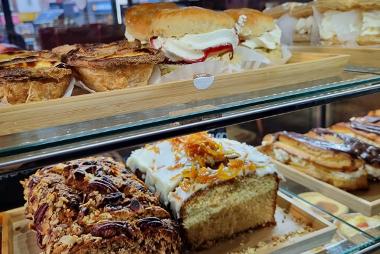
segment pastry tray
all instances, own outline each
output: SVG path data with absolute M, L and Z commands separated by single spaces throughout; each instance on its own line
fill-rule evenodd
M 246 232 L 239 235 L 232 239 L 221 242 L 210 249 L 198 252 L 200 254 L 229 253 L 239 253 L 248 249 L 253 250 L 257 247 L 257 253 L 278 253 L 285 254 L 298 253 L 318 247 L 327 243 L 331 240 L 336 231 L 336 227 L 328 221 L 317 215 L 307 207 L 304 207 L 279 191 L 277 202 L 276 221 L 278 225 L 268 228 L 263 228 Z M 29 221 L 24 218 L 24 207 L 3 212 L 2 253 L 27 254 L 37 254 L 41 252 L 36 243 L 35 234 L 28 226 Z M 185 253 L 195 253 L 186 250 Z
M 380 74 L 380 47 L 368 46 L 347 47 L 345 46 L 319 46 L 299 45 L 295 45 L 290 48 L 294 52 L 309 52 L 318 53 L 341 54 L 346 54 L 351 56 L 349 62 L 350 65 L 362 67 L 370 67 L 370 72 L 376 72 Z
M 0 107 L 0 135 L 4 135 L 86 121 L 135 112 L 139 112 L 172 105 L 247 93 L 262 90 L 308 82 L 312 85 L 311 81 L 338 76 L 343 70 L 349 59 L 349 55 L 343 55 L 299 52 L 294 54 L 287 64 L 261 68 L 238 73 L 218 75 L 210 78 L 211 85 L 205 89 L 197 89 L 195 85 L 199 78 L 169 83 L 124 89 L 69 97 L 46 101 Z
M 325 182 L 319 180 L 280 162 L 273 160 L 276 164 L 279 171 L 282 174 L 286 177 L 306 187 L 311 190 L 319 192 L 324 195 L 333 199 L 347 206 L 351 209 L 364 215 L 368 216 L 372 216 L 380 213 L 380 186 L 379 182 L 370 182 L 368 190 L 358 191 L 349 192 L 338 188 Z

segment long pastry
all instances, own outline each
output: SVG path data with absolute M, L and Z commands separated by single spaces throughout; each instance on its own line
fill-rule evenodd
M 351 118 L 350 122 L 344 123 L 339 123 L 332 126 L 330 128 L 336 132 L 347 134 L 351 136 L 355 137 L 369 144 L 380 147 L 380 116 L 366 116 L 364 117 Z
M 376 180 L 380 180 L 380 147 L 377 147 L 364 142 L 359 139 L 353 137 L 342 133 L 337 133 L 327 129 L 317 128 L 308 133 L 307 135 L 316 138 L 320 138 L 327 141 L 340 144 L 344 144 L 352 148 L 349 153 L 361 159 L 365 162 L 364 167 L 368 174 L 371 179 Z
M 350 190 L 364 189 L 368 187 L 367 174 L 364 168 L 364 161 L 349 153 L 353 149 L 348 145 L 344 144 L 339 144 L 323 140 L 292 132 L 284 132 L 274 134 L 270 134 L 264 137 L 263 144 L 263 151 L 279 161 L 289 165 L 296 169 L 323 181 L 327 182 L 339 188 Z

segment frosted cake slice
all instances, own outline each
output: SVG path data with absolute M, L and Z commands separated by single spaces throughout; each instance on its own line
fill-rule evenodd
M 249 229 L 271 225 L 275 223 L 274 214 L 276 206 L 276 200 L 279 180 L 275 166 L 270 162 L 269 158 L 258 151 L 253 147 L 233 140 L 212 138 L 207 133 L 198 133 L 190 135 L 158 142 L 133 152 L 127 161 L 127 166 L 143 179 L 151 190 L 159 194 L 162 202 L 171 209 L 174 216 L 181 222 L 188 244 L 193 248 L 205 247 L 220 239 L 230 237 L 235 234 Z

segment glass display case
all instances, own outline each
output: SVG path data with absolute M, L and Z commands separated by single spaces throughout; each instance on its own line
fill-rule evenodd
M 285 130 L 305 133 L 314 128 L 326 128 L 336 123 L 346 121 L 355 116 L 363 116 L 372 110 L 380 109 L 380 65 L 375 63 L 368 66 L 350 61 L 337 73 L 326 68 L 323 74 L 316 63 L 303 73 L 292 74 L 292 69 L 277 69 L 271 66 L 262 71 L 251 70 L 250 76 L 236 74 L 200 75 L 188 80 L 156 85 L 168 86 L 163 96 L 158 89 L 152 92 L 140 87 L 129 88 L 135 93 L 112 91 L 96 93 L 87 87 L 85 94 L 75 95 L 48 101 L 26 103 L 22 105 L 5 105 L 4 101 L 0 101 L 0 217 L 3 253 L 37 253 L 37 247 L 24 215 L 24 206 L 23 188 L 20 182 L 33 174 L 39 169 L 59 163 L 91 156 L 110 156 L 124 165 L 133 150 L 161 140 L 207 131 L 210 135 L 238 141 L 261 149 L 265 135 Z M 251 245 L 253 253 L 267 253 L 262 245 L 272 245 L 273 253 L 316 253 L 323 254 L 376 253 L 380 248 L 380 196 L 379 181 L 372 182 L 370 191 L 351 192 L 335 189 L 331 185 L 300 173 L 296 173 L 276 161 L 281 177 L 276 204 L 285 215 L 276 221 L 280 231 L 288 226 L 284 224 L 289 213 L 296 218 L 303 218 L 305 227 L 288 234 L 278 235 L 274 232 L 265 232 L 271 236 Z M 70 34 L 87 39 L 83 31 L 91 32 L 106 42 L 114 41 L 114 31 L 118 30 L 116 38 L 124 37 L 120 25 L 116 25 L 115 19 L 112 15 L 114 1 L 94 1 L 86 8 L 88 23 L 94 23 L 101 19 L 103 23 L 115 23 L 108 26 L 89 25 L 76 29 L 68 29 Z M 59 29 L 50 27 L 40 30 L 48 49 L 56 46 L 53 36 L 60 36 L 70 43 L 77 42 L 75 37 L 67 38 L 66 30 L 60 35 Z M 240 253 L 240 248 L 250 242 L 251 236 L 238 235 L 239 243 L 227 241 L 226 250 L 220 247 L 207 253 Z M 183 102 L 184 95 L 178 94 L 171 90 L 176 84 L 190 87 L 196 91 Z M 198 89 L 196 80 L 198 78 L 212 78 L 212 88 Z M 206 92 L 223 85 L 227 88 L 216 96 L 201 96 Z M 138 100 L 143 95 L 149 99 L 157 97 L 166 103 L 150 103 Z M 128 6 L 147 1 L 115 1 L 120 5 Z M 239 85 L 249 87 L 260 87 L 260 89 L 249 89 L 239 92 Z M 187 5 L 207 1 L 178 1 Z M 70 3 L 70 8 L 66 6 L 65 12 L 73 12 L 74 3 Z M 303 62 L 292 62 L 294 70 Z M 53 117 L 57 120 L 44 122 L 45 118 Z M 84 84 L 76 81 L 75 86 L 83 88 Z M 335 53 L 325 54 L 326 57 L 335 57 Z M 298 76 L 307 77 L 313 77 L 306 81 Z M 109 106 L 101 103 L 115 101 Z M 19 26 L 19 32 L 28 28 Z M 276 76 L 279 72 L 286 73 L 281 76 Z M 225 1 L 232 6 L 234 1 Z M 73 20 L 79 18 L 72 13 Z M 102 94 L 109 99 L 103 101 Z M 282 248 L 276 250 L 276 244 Z M 256 75 L 265 78 L 257 79 Z M 133 110 L 126 109 L 130 105 Z M 66 109 L 69 113 L 63 114 Z

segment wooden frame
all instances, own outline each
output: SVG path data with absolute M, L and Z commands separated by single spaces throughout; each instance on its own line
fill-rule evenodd
M 278 192 L 277 206 L 289 212 L 295 219 L 299 219 L 316 230 L 304 235 L 291 238 L 285 242 L 281 243 L 274 247 L 267 249 L 266 248 L 264 253 L 269 253 L 267 252 L 285 254 L 298 253 L 318 247 L 329 242 L 332 238 L 336 231 L 336 227 L 334 225 L 323 218 L 315 214 L 310 208 L 302 206 L 299 202 L 293 202 L 293 200 L 280 192 Z M 36 243 L 29 231 L 24 233 L 23 231 L 28 222 L 24 216 L 24 208 L 20 207 L 3 213 L 2 253 L 9 253 L 20 254 L 19 252 L 13 253 L 14 240 L 18 239 L 24 241 L 18 245 L 27 246 L 28 252 L 22 254 L 36 254 Z M 260 229 L 248 234 L 255 238 L 259 234 L 270 234 L 271 230 Z M 221 253 L 217 249 L 214 248 L 200 252 L 203 253 Z M 16 228 L 25 234 L 17 238 L 18 233 L 13 230 Z M 235 241 L 235 245 L 240 246 L 241 243 L 239 239 L 232 239 L 231 241 Z M 231 252 L 227 248 L 224 252 Z
M 376 67 L 380 68 L 380 47 L 367 47 L 363 46 L 357 47 L 332 46 L 313 46 L 295 45 L 291 47 L 291 51 L 298 52 L 308 52 L 319 53 L 342 54 L 346 54 L 351 56 L 349 62 L 349 64 L 357 66 L 366 67 Z
M 141 111 L 174 104 L 186 103 L 196 100 L 202 100 L 233 95 L 294 84 L 337 76 L 342 72 L 343 66 L 347 64 L 349 55 L 340 55 L 313 53 L 294 53 L 289 63 L 284 65 L 273 66 L 237 73 L 216 76 L 212 86 L 205 90 L 197 90 L 193 84 L 193 80 L 188 80 L 156 85 L 147 86 L 69 97 L 46 101 L 0 107 L 0 135 L 4 135 L 21 132 L 102 118 L 112 116 Z
M 320 192 L 320 193 L 337 201 L 347 206 L 354 211 L 362 213 L 363 215 L 370 216 L 380 213 L 380 184 L 375 182 L 370 184 L 369 190 L 365 191 L 356 191 L 351 193 L 319 180 L 315 178 L 297 170 L 287 165 L 281 163 L 277 161 L 273 160 L 277 167 L 280 173 L 286 177 L 314 191 Z

